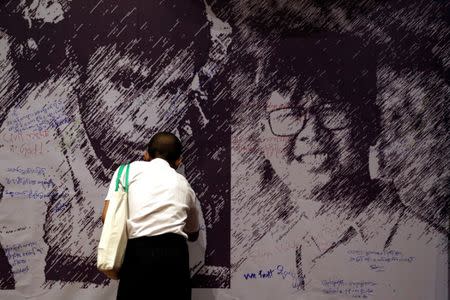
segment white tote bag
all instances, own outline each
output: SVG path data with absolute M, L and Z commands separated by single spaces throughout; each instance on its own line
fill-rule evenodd
M 126 247 L 128 239 L 127 229 L 128 209 L 128 186 L 129 164 L 119 166 L 118 175 L 116 181 L 115 191 L 113 199 L 110 199 L 104 223 L 98 248 L 97 259 L 97 268 L 106 275 L 109 279 L 119 279 L 119 272 L 123 262 Z M 125 174 L 125 178 L 119 186 L 124 168 L 126 169 Z

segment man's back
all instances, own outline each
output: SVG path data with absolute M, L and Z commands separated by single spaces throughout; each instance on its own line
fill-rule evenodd
M 128 231 L 129 239 L 145 236 L 153 236 L 168 233 L 175 233 L 188 237 L 184 230 L 190 232 L 198 230 L 198 222 L 197 213 L 195 213 L 196 206 L 196 202 L 195 194 L 186 179 L 172 168 L 166 160 L 156 158 L 149 161 L 135 161 L 130 164 L 129 175 L 129 208 Z M 112 195 L 114 188 L 113 183 L 109 190 L 108 197 L 109 200 L 113 199 Z M 114 183 L 117 173 L 116 171 L 112 182 Z

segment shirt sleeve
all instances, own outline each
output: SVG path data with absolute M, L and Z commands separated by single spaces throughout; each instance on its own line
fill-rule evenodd
M 118 170 L 117 168 L 113 175 L 112 179 L 109 186 L 108 192 L 106 196 L 105 200 L 112 200 L 114 197 L 116 181 L 118 174 Z
M 188 187 L 189 191 L 188 192 L 189 201 L 190 205 L 187 218 L 185 228 L 184 226 L 184 231 L 187 233 L 191 233 L 196 232 L 200 230 L 199 217 L 200 212 L 201 214 L 201 209 L 200 204 L 196 197 L 195 193 L 189 185 Z

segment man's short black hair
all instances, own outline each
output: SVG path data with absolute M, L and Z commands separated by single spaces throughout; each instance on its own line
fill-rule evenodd
M 71 45 L 76 55 L 76 59 L 84 67 L 98 47 L 103 46 L 115 45 L 120 53 L 132 53 L 142 58 L 156 60 L 168 53 L 175 53 L 187 49 L 192 49 L 195 70 L 198 71 L 206 62 L 211 44 L 209 24 L 206 15 L 205 5 L 202 0 L 117 0 L 99 1 L 80 0 L 72 2 L 71 7 L 70 20 L 75 32 L 71 41 Z
M 182 151 L 182 146 L 181 142 L 178 137 L 173 134 L 169 132 L 159 132 L 154 135 L 151 139 L 147 146 L 147 151 L 152 158 L 161 158 L 169 162 L 169 163 L 173 163 L 181 157 Z
M 377 48 L 372 43 L 367 43 L 359 37 L 331 32 L 318 32 L 314 34 L 282 36 L 279 40 L 275 42 L 267 66 L 267 71 L 269 75 L 267 88 L 282 86 L 290 76 L 296 76 L 305 85 L 313 87 L 315 91 L 332 100 L 337 97 L 350 104 L 354 109 L 354 115 L 353 126 L 358 129 L 354 138 L 359 141 L 367 141 L 369 145 L 373 145 L 381 132 L 381 111 L 376 101 L 377 91 Z

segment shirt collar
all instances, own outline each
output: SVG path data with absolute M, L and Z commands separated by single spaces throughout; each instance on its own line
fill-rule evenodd
M 390 185 L 382 187 L 379 195 L 376 200 L 366 207 L 362 213 L 357 216 L 353 223 L 353 226 L 364 242 L 368 243 L 372 243 L 386 247 L 392 234 L 399 220 L 404 213 L 406 207 L 401 202 L 395 190 Z

